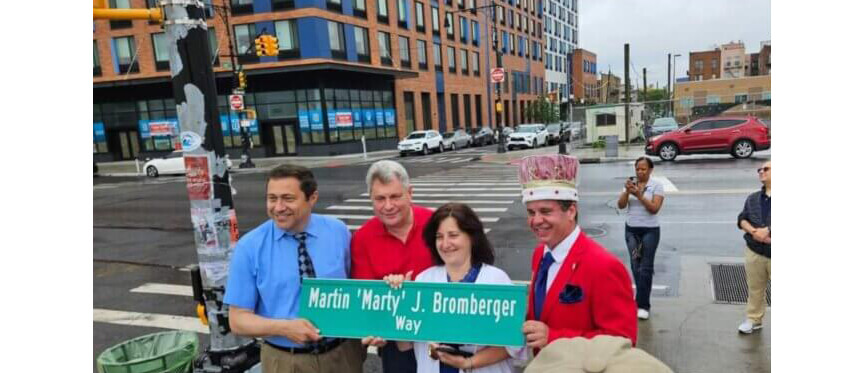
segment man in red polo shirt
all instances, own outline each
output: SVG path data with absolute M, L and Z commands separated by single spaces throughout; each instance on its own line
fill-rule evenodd
M 423 241 L 422 233 L 433 212 L 426 208 L 412 205 L 412 189 L 407 171 L 398 162 L 383 160 L 373 164 L 367 174 L 366 181 L 373 206 L 375 217 L 368 221 L 354 234 L 351 244 L 351 278 L 356 279 L 382 280 L 385 276 L 393 274 L 406 275 L 409 279 L 433 265 L 431 253 Z M 379 349 L 384 373 L 416 372 L 416 362 L 413 351 L 399 351 L 394 342 L 388 342 Z M 366 338 L 363 342 L 381 346 L 381 339 Z

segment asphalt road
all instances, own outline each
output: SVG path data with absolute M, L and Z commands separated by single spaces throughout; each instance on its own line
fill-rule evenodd
M 153 320 L 151 325 L 166 327 L 194 324 L 194 303 L 188 294 L 189 274 L 183 269 L 196 261 L 185 182 L 182 177 L 162 177 L 157 179 L 100 177 L 94 179 L 94 243 L 94 335 L 94 360 L 106 348 L 134 337 L 163 330 L 159 327 L 124 325 L 106 321 L 127 318 L 131 311 L 140 319 Z M 660 214 L 662 224 L 660 246 L 656 260 L 655 296 L 676 297 L 682 256 L 691 255 L 738 257 L 741 252 L 742 238 L 734 223 L 747 194 L 760 187 L 755 170 L 765 157 L 758 155 L 746 160 L 694 156 L 671 163 L 657 163 L 653 174 L 666 184 L 667 196 Z M 506 271 L 513 280 L 530 280 L 530 256 L 535 242 L 525 223 L 527 215 L 520 198 L 516 167 L 476 161 L 483 152 L 495 152 L 495 145 L 426 156 L 393 157 L 405 165 L 411 175 L 418 204 L 435 207 L 444 199 L 465 201 L 478 210 L 496 251 L 496 265 Z M 579 219 L 583 229 L 628 265 L 623 237 L 624 217 L 613 205 L 625 179 L 634 174 L 632 161 L 581 165 Z M 314 212 L 341 217 L 350 227 L 359 226 L 371 215 L 364 178 L 369 162 L 349 166 L 313 169 L 319 184 L 320 197 Z M 241 235 L 266 220 L 264 194 L 266 173 L 254 172 L 233 173 L 234 200 Z M 380 371 L 375 357 L 367 361 L 366 372 Z M 200 334 L 203 349 L 208 335 Z M 456 183 L 486 184 L 463 186 Z M 171 323 L 159 324 L 167 318 Z

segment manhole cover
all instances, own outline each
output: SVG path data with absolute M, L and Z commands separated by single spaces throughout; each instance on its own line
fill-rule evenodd
M 604 236 L 608 233 L 603 229 L 601 228 L 591 227 L 582 227 L 582 231 L 587 235 L 592 238 L 595 238 Z
M 720 303 L 741 304 L 747 304 L 748 290 L 746 281 L 745 268 L 743 264 L 711 264 L 711 270 L 715 301 Z M 767 305 L 771 306 L 771 283 L 769 279 L 766 291 Z

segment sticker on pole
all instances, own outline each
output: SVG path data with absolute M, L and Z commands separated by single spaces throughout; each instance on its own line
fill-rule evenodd
M 190 151 L 196 149 L 201 145 L 202 141 L 201 137 L 197 133 L 189 131 L 185 131 L 181 133 L 181 139 L 182 149 L 185 151 Z
M 244 104 L 243 97 L 242 95 L 238 95 L 234 94 L 236 95 L 230 95 L 229 101 L 231 109 L 234 111 L 240 111 L 244 109 Z
M 211 190 L 210 179 L 209 162 L 207 156 L 193 156 L 185 155 L 184 161 L 186 172 L 187 189 L 190 200 L 206 200 L 210 199 Z
M 504 82 L 505 78 L 505 73 L 503 68 L 493 68 L 490 72 L 490 77 L 492 82 L 495 83 L 499 83 Z

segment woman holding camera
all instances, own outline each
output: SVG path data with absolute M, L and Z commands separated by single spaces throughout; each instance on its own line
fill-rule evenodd
M 664 189 L 662 184 L 651 178 L 654 165 L 650 158 L 640 157 L 635 162 L 635 170 L 636 176 L 628 178 L 625 182 L 624 190 L 620 194 L 617 205 L 619 209 L 626 209 L 627 217 L 625 228 L 625 239 L 630 255 L 631 269 L 636 286 L 637 317 L 642 320 L 649 319 L 650 299 L 654 269 L 654 259 L 659 244 L 660 234 L 660 227 L 658 214 L 662 206 L 664 198 Z
M 492 247 L 484 232 L 482 223 L 473 210 L 465 204 L 457 203 L 448 203 L 438 208 L 432 216 L 424 229 L 423 238 L 431 252 L 435 266 L 429 268 L 418 275 L 415 280 L 419 282 L 454 282 L 500 284 L 512 284 L 509 276 L 502 270 L 493 266 L 494 256 Z M 485 373 L 508 373 L 512 371 L 511 357 L 526 360 L 528 351 L 523 348 L 512 348 L 470 345 L 443 345 L 425 342 L 397 342 L 400 350 L 414 349 L 418 373 L 470 372 Z M 390 275 L 383 279 L 395 288 L 400 287 L 406 276 L 401 275 Z

